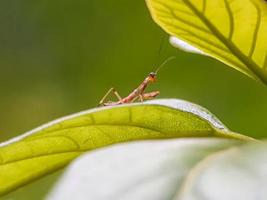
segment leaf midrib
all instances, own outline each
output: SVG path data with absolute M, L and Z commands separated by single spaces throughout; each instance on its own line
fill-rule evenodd
M 76 150 L 65 151 L 59 152 L 61 151 L 55 152 L 53 152 L 44 154 L 36 155 L 29 157 L 24 158 L 10 161 L 3 163 L 0 164 L 0 169 L 1 167 L 2 166 L 11 164 L 15 164 L 15 163 L 24 161 L 32 159 L 44 157 L 49 156 L 53 156 L 62 154 L 77 153 L 83 153 L 87 151 L 90 151 L 88 150 L 80 150 L 76 149 Z

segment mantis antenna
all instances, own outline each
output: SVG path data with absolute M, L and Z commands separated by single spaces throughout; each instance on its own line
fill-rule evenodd
M 175 56 L 172 56 L 168 58 L 157 68 L 158 69 L 154 72 L 157 74 L 160 69 L 164 66 L 170 61 L 176 58 Z

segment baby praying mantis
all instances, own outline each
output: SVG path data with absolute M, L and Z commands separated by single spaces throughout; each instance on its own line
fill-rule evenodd
M 98 105 L 99 106 L 113 106 L 127 103 L 131 103 L 136 101 L 138 100 L 142 102 L 145 100 L 153 99 L 154 98 L 160 94 L 160 92 L 158 91 L 154 91 L 146 93 L 144 93 L 145 90 L 150 83 L 154 83 L 156 81 L 156 77 L 158 72 L 165 64 L 171 60 L 172 60 L 176 57 L 170 57 L 164 61 L 157 69 L 155 72 L 151 72 L 138 87 L 134 90 L 127 96 L 123 98 L 121 97 L 117 91 L 113 88 L 109 89 L 108 91 L 101 100 Z M 116 98 L 117 96 L 118 101 L 113 102 L 111 101 L 106 102 L 106 100 L 109 96 L 111 94 L 115 95 Z

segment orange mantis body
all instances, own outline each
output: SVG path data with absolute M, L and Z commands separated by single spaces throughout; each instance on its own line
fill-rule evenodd
M 140 100 L 142 103 L 142 101 L 152 99 L 159 95 L 161 93 L 158 91 L 153 91 L 148 93 L 144 93 L 144 92 L 146 88 L 150 83 L 154 83 L 156 80 L 157 73 L 161 67 L 163 67 L 166 63 L 172 59 L 174 59 L 174 57 L 171 57 L 168 59 L 160 65 L 160 67 L 154 72 L 149 73 L 149 74 L 140 85 L 127 96 L 123 98 L 121 98 L 121 97 L 117 91 L 113 88 L 111 88 L 101 100 L 99 103 L 99 106 L 113 106 L 122 104 L 135 102 L 136 100 Z M 118 101 L 114 102 L 108 101 L 110 102 L 105 102 L 105 101 L 107 98 L 112 92 L 118 99 Z

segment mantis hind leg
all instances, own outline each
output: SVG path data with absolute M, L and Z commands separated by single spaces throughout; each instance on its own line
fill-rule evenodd
M 108 97 L 112 94 L 116 97 L 119 99 L 117 100 L 121 100 L 122 98 L 121 97 L 115 88 L 110 88 L 108 91 L 103 97 L 100 101 L 98 105 L 99 106 L 105 105 L 104 104 Z

